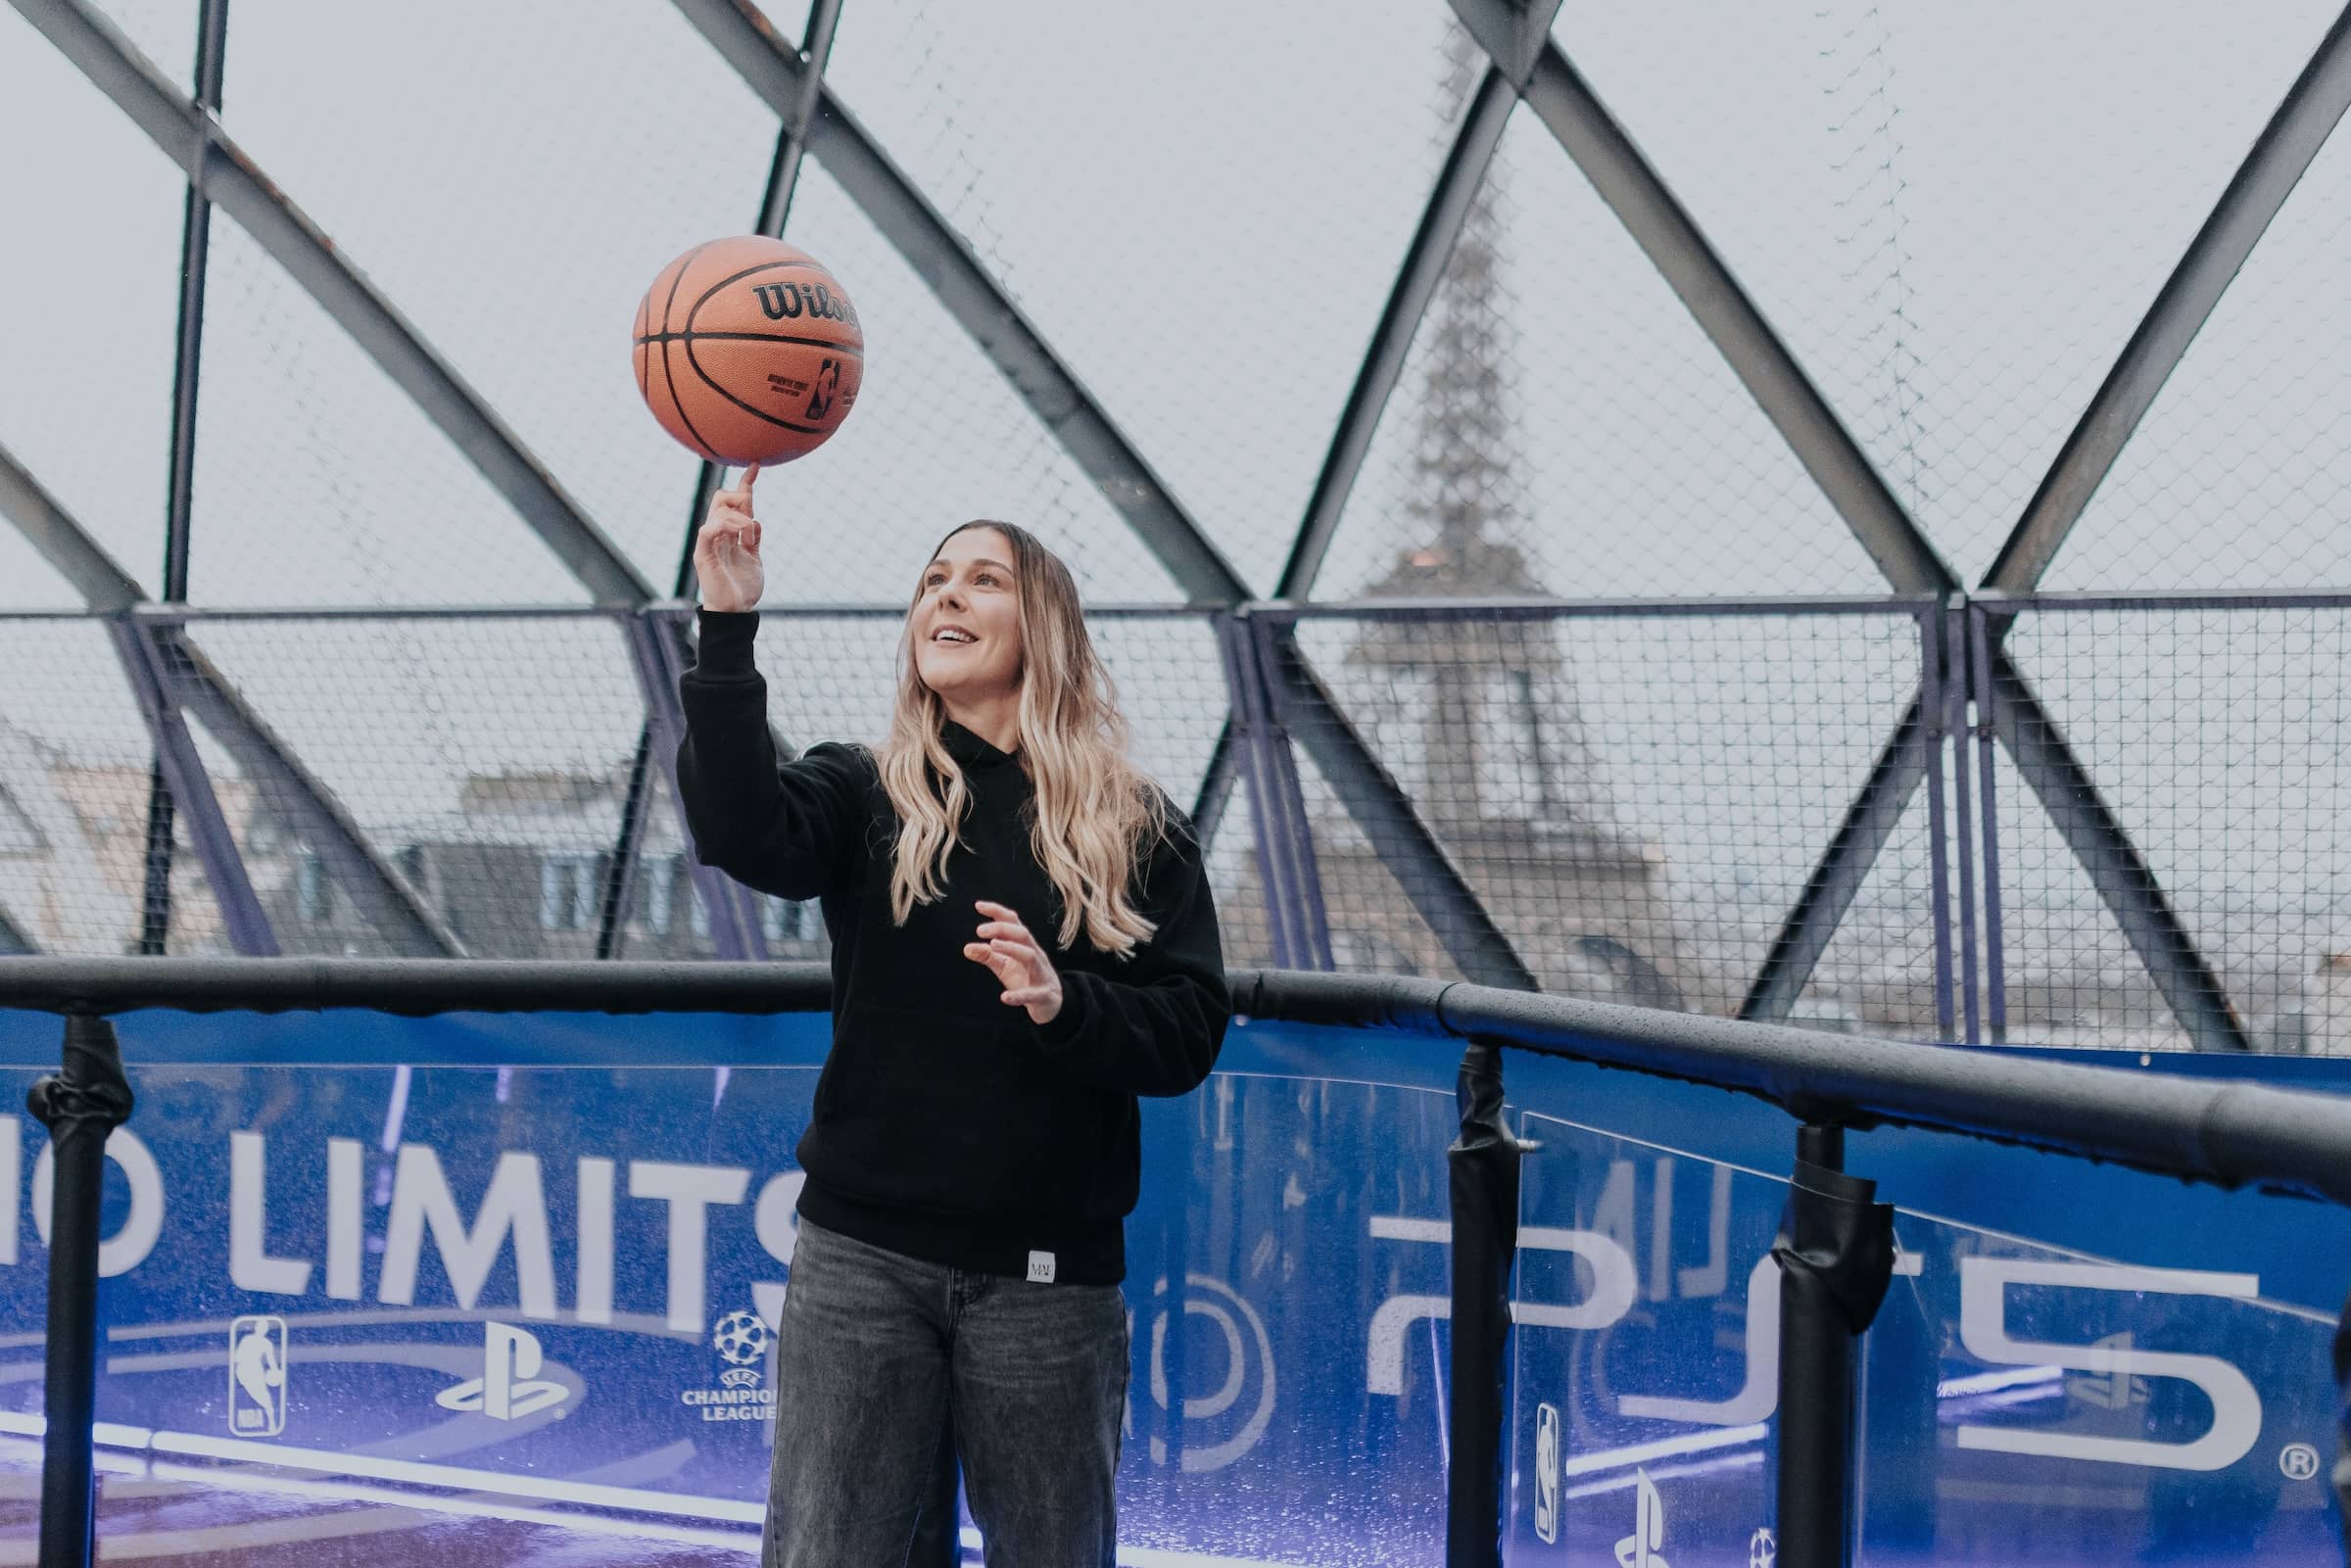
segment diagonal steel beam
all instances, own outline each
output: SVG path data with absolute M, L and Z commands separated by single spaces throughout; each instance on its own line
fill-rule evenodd
M 397 957 L 463 957 L 466 949 L 414 888 L 377 855 L 358 823 L 322 781 L 312 774 L 212 661 L 188 640 L 182 627 L 162 623 L 155 628 L 155 641 L 164 659 L 167 693 L 183 709 L 194 713 L 238 762 L 276 814 L 318 854 L 328 871 Z
M 1190 816 L 1196 840 L 1204 857 L 1212 847 L 1239 777 L 1239 750 L 1232 712 L 1228 708 L 1198 786 Z
M 1533 55 L 1520 93 L 1680 298 L 1885 576 L 1899 593 L 1943 593 L 1959 585 L 1685 209 L 1555 43 L 1545 40 Z M 1486 48 L 1520 47 L 1522 13 L 1509 0 L 1450 0 L 1457 14 Z
M 125 615 L 113 618 L 108 627 L 156 746 L 156 775 L 164 786 L 158 793 L 175 816 L 182 816 L 216 897 L 231 946 L 240 956 L 276 957 L 282 951 L 253 887 L 242 857 L 170 688 L 169 671 L 173 653 L 164 642 L 169 632 Z M 168 905 L 151 943 L 143 938 L 142 951 L 164 953 L 168 930 Z M 171 817 L 167 816 L 162 831 L 168 833 Z
M 1039 420 L 1047 427 L 1196 605 L 1225 607 L 1251 596 L 1236 572 L 959 235 L 828 88 L 820 88 L 818 109 L 806 145 L 915 270 Z M 805 69 L 797 53 L 750 0 L 673 0 L 678 8 L 752 89 L 781 116 L 793 114 L 801 98 Z
M 1478 983 L 1530 991 L 1542 988 L 1410 799 L 1361 737 L 1284 625 L 1273 639 L 1275 668 L 1269 672 L 1289 728 L 1418 914 L 1466 978 Z
M 36 550 L 81 596 L 91 611 L 107 614 L 122 612 L 145 600 L 145 591 L 78 525 L 5 447 L 0 446 L 0 515 L 13 523 Z
M 2025 594 L 2036 587 L 2243 263 L 2351 104 L 2351 7 L 2336 20 L 2252 147 L 2076 426 L 1984 579 L 1985 589 Z
M 227 135 L 216 119 L 154 71 L 106 20 L 79 0 L 11 0 L 12 4 L 204 190 L 214 206 L 228 214 L 343 327 L 492 484 L 601 606 L 635 606 L 654 597 L 648 584 L 482 399 Z
M 1277 599 L 1302 599 L 1310 594 L 1418 327 L 1440 284 L 1464 222 L 1487 172 L 1516 98 L 1510 80 L 1499 68 L 1489 68 L 1475 94 L 1430 196 L 1341 415 L 1275 592 Z
M 1998 736 L 2112 913 L 2196 1050 L 2250 1051 L 2252 1046 L 2221 984 L 2165 897 L 2157 879 L 2077 758 L 2004 651 L 1995 646 L 1991 654 L 1991 721 Z
M 1667 280 L 1884 575 L 1898 592 L 1948 594 L 1959 582 L 1901 505 L 1695 222 L 1561 51 L 1548 37 L 1528 57 L 1525 15 L 1508 0 L 1451 0 L 1454 10 L 1501 66 L 1527 59 L 1520 93 Z M 2016 722 L 2000 733 L 2014 756 L 2019 737 L 2032 735 L 2031 760 L 2018 755 L 2019 767 L 2054 820 L 2066 825 L 2069 842 L 2188 1033 L 2201 1044 L 2230 1038 L 2200 998 L 2210 993 L 2210 972 L 2120 824 L 2102 805 L 2085 810 L 2072 790 L 2091 787 L 2084 770 L 2018 672 L 2003 662 L 2002 702 Z M 1843 910 L 1835 898 L 1810 896 L 1863 877 L 1884 837 L 1868 828 L 1906 802 L 1905 768 L 1882 765 L 1902 752 L 1897 730 L 1773 947 L 1783 963 L 1751 991 L 1781 1004 L 1794 998 L 1809 972 L 1799 960 L 1823 950 Z M 1937 679 L 1963 679 L 1954 669 L 1936 672 Z
M 0 449 L 0 514 L 14 521 L 42 556 L 80 592 L 91 609 L 110 616 L 110 635 L 155 749 L 154 777 L 168 793 L 188 815 L 190 832 L 233 945 L 240 954 L 268 956 L 279 951 L 267 921 L 254 896 L 243 863 L 178 709 L 165 689 L 156 648 L 126 615 L 145 597 L 143 590 L 4 447 Z M 162 952 L 169 914 L 165 906 L 162 923 L 143 919 L 141 951 Z M 151 861 L 153 835 L 172 832 L 168 814 L 158 823 L 152 800 L 148 826 Z M 151 877 L 147 902 L 155 897 Z
M 462 946 L 423 905 L 409 885 L 379 858 L 323 784 L 311 776 L 175 625 L 162 618 L 151 634 L 159 700 L 175 711 L 194 709 L 288 820 L 318 838 L 322 857 L 335 867 L 355 904 L 367 911 L 400 953 L 421 956 L 462 956 Z M 0 515 L 15 523 L 42 556 L 80 591 L 92 611 L 119 614 L 147 607 L 145 593 L 4 448 L 0 448 Z M 207 864 L 208 875 L 219 895 L 243 880 L 242 869 Z M 152 733 L 160 758 L 171 750 L 168 734 Z M 224 921 L 240 918 L 223 904 Z M 141 672 L 128 670 L 135 690 Z M 197 835 L 198 848 L 204 849 L 209 835 Z
M 1736 1015 L 1743 1020 L 1786 1020 L 1926 774 L 1932 756 L 1928 729 L 1921 721 L 1921 700 L 1912 698 L 1774 940 Z

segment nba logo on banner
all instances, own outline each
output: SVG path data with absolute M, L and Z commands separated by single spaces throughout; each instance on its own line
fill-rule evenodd
M 1539 1539 L 1547 1544 L 1556 1544 L 1559 1524 L 1559 1412 L 1556 1406 L 1547 1402 L 1537 1405 L 1536 1457 L 1535 1530 Z
M 280 1435 L 285 1425 L 287 1325 L 280 1316 L 238 1316 L 232 1321 L 229 1349 L 229 1426 L 238 1436 L 266 1437 Z

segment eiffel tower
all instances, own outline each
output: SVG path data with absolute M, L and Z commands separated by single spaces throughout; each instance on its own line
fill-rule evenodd
M 1340 685 L 1356 722 L 1546 990 L 1664 1008 L 1685 1006 L 1683 944 L 1669 910 L 1662 850 L 1617 825 L 1600 765 L 1587 740 L 1557 620 L 1485 617 L 1467 620 L 1366 621 L 1344 655 Z M 1508 391 L 1510 333 L 1503 274 L 1505 168 L 1499 155 L 1478 191 L 1418 335 L 1421 367 L 1409 493 L 1400 519 L 1412 543 L 1366 595 L 1421 598 L 1548 595 L 1516 539 L 1540 520 L 1527 517 Z M 1444 974 L 1450 967 L 1425 927 L 1406 912 L 1361 835 L 1317 822 L 1320 869 L 1340 966 Z M 1449 103 L 1464 102 L 1485 63 L 1473 42 L 1457 26 L 1449 43 Z

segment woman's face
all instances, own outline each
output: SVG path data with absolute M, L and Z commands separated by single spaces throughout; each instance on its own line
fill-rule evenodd
M 1011 542 L 996 529 L 973 528 L 952 535 L 924 573 L 922 589 L 911 615 L 917 672 L 923 683 L 944 699 L 969 704 L 1017 689 L 1024 667 L 1019 590 L 1013 575 Z

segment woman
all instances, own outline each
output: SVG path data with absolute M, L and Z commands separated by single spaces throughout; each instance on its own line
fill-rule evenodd
M 763 1563 L 899 1568 L 949 1441 L 994 1568 L 1114 1562 L 1116 1469 L 1128 1366 L 1123 1230 L 1139 1183 L 1137 1096 L 1188 1093 L 1213 1067 L 1229 1012 L 1213 901 L 1189 826 L 1123 753 L 1124 728 L 1065 565 L 1021 528 L 973 522 L 950 533 L 925 568 L 906 618 L 891 733 L 877 750 L 827 743 L 779 765 L 751 652 L 763 577 L 752 497 L 756 466 L 715 499 L 696 546 L 701 599 L 699 661 L 682 684 L 687 725 L 677 777 L 699 856 L 754 888 L 788 899 L 819 898 L 833 942 L 833 1044 L 796 1157 L 808 1175 L 777 1349 L 779 1411 Z

